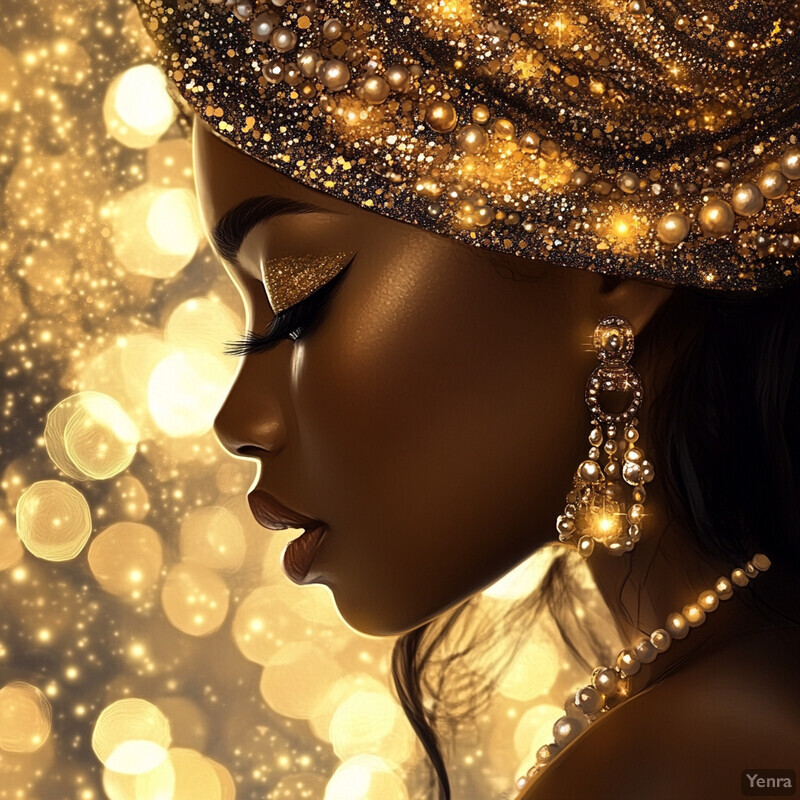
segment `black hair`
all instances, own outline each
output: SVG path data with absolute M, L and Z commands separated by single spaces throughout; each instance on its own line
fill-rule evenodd
M 672 365 L 655 392 L 648 419 L 649 441 L 674 521 L 694 534 L 693 547 L 709 560 L 732 565 L 742 564 L 756 552 L 766 552 L 785 577 L 800 566 L 800 281 L 767 294 L 745 295 L 678 286 L 637 338 L 636 359 L 646 363 L 667 353 Z M 565 557 L 556 557 L 539 588 L 525 601 L 515 604 L 501 622 L 449 650 L 444 664 L 436 657 L 445 639 L 459 631 L 476 629 L 470 622 L 475 602 L 469 601 L 450 614 L 403 635 L 395 644 L 392 667 L 395 686 L 401 703 L 433 766 L 440 800 L 449 800 L 451 793 L 436 726 L 440 723 L 441 679 L 431 678 L 474 649 L 490 648 L 548 608 L 572 654 L 585 663 L 563 621 L 575 616 L 575 589 Z M 766 617 L 800 624 L 800 600 L 796 594 L 780 608 L 764 599 L 755 585 L 747 597 Z M 474 686 L 447 688 L 486 704 L 488 692 L 475 690 L 476 685 L 494 685 L 491 679 L 478 675 Z M 494 671 L 499 673 L 512 660 L 517 648 L 512 647 Z

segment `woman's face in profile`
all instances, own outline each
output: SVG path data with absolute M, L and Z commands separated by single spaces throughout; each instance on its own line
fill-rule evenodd
M 326 525 L 304 580 L 328 585 L 344 618 L 357 629 L 370 634 L 394 634 L 414 627 L 492 582 L 543 543 L 555 538 L 555 522 L 576 467 L 588 447 L 584 386 L 596 358 L 586 344 L 603 309 L 596 308 L 598 275 L 491 254 L 381 216 L 301 185 L 217 138 L 203 122 L 195 126 L 195 164 L 202 215 L 210 233 L 224 215 L 254 197 L 270 196 L 316 207 L 305 213 L 282 213 L 254 224 L 242 241 L 237 264 L 226 265 L 246 302 L 250 330 L 263 334 L 275 316 L 266 289 L 281 303 L 279 280 L 274 277 L 275 259 L 311 257 L 311 277 L 303 283 L 305 295 L 326 281 L 323 257 L 339 253 L 354 254 L 330 298 L 298 338 L 287 338 L 270 350 L 247 355 L 216 422 L 217 435 L 231 452 L 259 461 L 257 485 L 293 511 Z

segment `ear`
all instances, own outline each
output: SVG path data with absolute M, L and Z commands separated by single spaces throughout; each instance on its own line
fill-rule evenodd
M 646 280 L 624 279 L 604 276 L 598 300 L 604 316 L 620 315 L 630 322 L 636 336 L 642 332 L 656 312 L 671 296 L 675 287 Z

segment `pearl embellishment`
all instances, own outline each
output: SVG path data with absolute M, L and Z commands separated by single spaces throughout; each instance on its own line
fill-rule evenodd
M 640 640 L 630 649 L 624 649 L 618 654 L 615 667 L 597 667 L 592 673 L 591 684 L 579 689 L 565 704 L 566 715 L 556 721 L 553 728 L 553 743 L 543 745 L 536 752 L 536 762 L 524 775 L 516 780 L 516 788 L 521 791 L 566 747 L 577 738 L 594 721 L 624 699 L 630 691 L 629 677 L 637 673 L 641 665 L 653 662 L 659 653 L 668 650 L 673 639 L 685 638 L 692 627 L 697 627 L 705 621 L 707 614 L 718 608 L 719 602 L 732 596 L 734 586 L 745 586 L 750 581 L 746 574 L 747 568 L 755 575 L 768 569 L 771 563 L 768 557 L 760 553 L 753 556 L 745 568 L 737 568 L 732 571 L 731 578 L 719 577 L 714 588 L 701 592 L 696 603 L 687 604 L 681 613 L 675 612 L 668 615 L 665 628 L 660 628 Z

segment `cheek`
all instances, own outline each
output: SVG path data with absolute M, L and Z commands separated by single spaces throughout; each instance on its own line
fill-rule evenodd
M 432 584 L 441 597 L 462 596 L 481 587 L 545 541 L 554 538 L 553 524 L 574 466 L 566 458 L 575 445 L 563 441 L 562 423 L 567 420 L 573 434 L 579 427 L 584 379 L 556 344 L 563 339 L 559 326 L 568 327 L 559 313 L 523 308 L 529 313 L 503 313 L 510 303 L 524 302 L 493 273 L 467 280 L 461 271 L 450 281 L 443 266 L 436 281 L 427 277 L 436 269 L 428 265 L 426 273 L 394 274 L 391 285 L 358 280 L 339 296 L 317 337 L 304 346 L 297 365 L 294 388 L 299 439 L 310 488 L 330 524 L 341 531 L 336 543 L 337 573 L 353 571 L 352 582 L 366 584 L 363 567 L 368 566 L 380 593 L 395 583 L 396 592 L 407 591 L 413 576 L 416 595 Z

